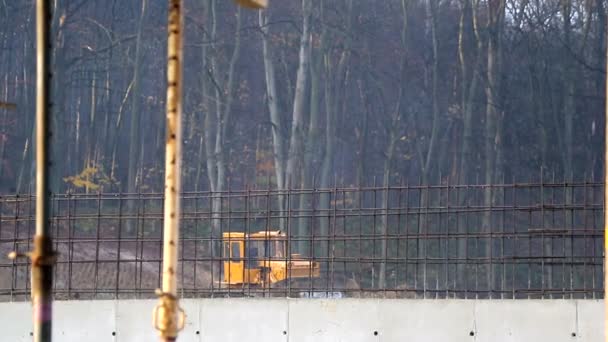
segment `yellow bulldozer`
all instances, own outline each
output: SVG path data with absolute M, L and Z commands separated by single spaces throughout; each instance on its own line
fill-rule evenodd
M 285 286 L 285 282 L 301 280 L 312 280 L 320 277 L 320 266 L 319 262 L 304 259 L 300 254 L 288 254 L 287 235 L 279 230 L 267 230 L 252 233 L 234 232 L 224 232 L 222 241 L 223 257 L 223 274 L 221 285 L 226 288 L 260 287 L 264 288 Z

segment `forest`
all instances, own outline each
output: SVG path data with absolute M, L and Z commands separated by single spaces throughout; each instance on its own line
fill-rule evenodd
M 182 191 L 222 191 L 255 187 L 279 189 L 346 187 L 405 184 L 492 184 L 524 182 L 541 178 L 568 181 L 599 178 L 602 170 L 606 49 L 606 3 L 602 0 L 326 0 L 273 1 L 268 11 L 241 10 L 233 1 L 186 0 L 185 17 L 183 135 Z M 145 0 L 118 1 L 56 0 L 53 4 L 52 29 L 52 157 L 51 180 L 55 192 L 160 192 L 163 185 L 165 128 L 166 48 L 166 2 Z M 34 0 L 0 1 L 0 139 L 0 192 L 9 194 L 34 192 L 35 36 Z

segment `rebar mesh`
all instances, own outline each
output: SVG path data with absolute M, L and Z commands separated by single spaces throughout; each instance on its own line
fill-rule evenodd
M 409 185 L 386 187 L 315 189 L 283 191 L 251 188 L 237 191 L 183 193 L 182 198 L 182 223 L 179 278 L 181 296 L 187 297 L 234 296 L 365 297 L 402 298 L 603 298 L 603 183 L 582 182 L 578 183 L 539 183 L 496 185 Z M 85 194 L 54 194 L 52 201 L 52 229 L 55 248 L 60 253 L 55 268 L 54 293 L 56 299 L 152 298 L 161 278 L 163 194 L 150 193 L 124 194 L 115 193 Z M 237 258 L 226 254 L 221 245 L 223 232 L 253 232 L 280 230 L 286 234 L 286 252 L 273 261 L 316 263 L 320 264 L 320 275 L 295 278 L 287 274 L 287 280 L 275 283 L 227 285 L 224 276 L 232 262 L 250 264 L 248 254 Z M 34 226 L 34 197 L 10 195 L 0 197 L 0 254 L 30 251 Z M 5 257 L 0 259 L 0 301 L 29 300 L 29 266 L 26 259 L 12 261 Z

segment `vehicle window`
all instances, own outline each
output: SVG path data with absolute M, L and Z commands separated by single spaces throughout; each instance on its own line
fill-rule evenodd
M 281 240 L 277 240 L 276 243 L 276 247 L 275 256 L 279 258 L 281 258 L 285 257 L 285 242 L 287 241 Z
M 230 255 L 229 243 L 225 242 L 224 244 L 223 242 L 223 253 L 222 257 L 224 258 L 228 258 Z
M 240 247 L 238 242 L 233 242 L 232 244 L 231 253 L 232 251 L 231 256 L 233 259 L 240 258 Z
M 246 258 L 245 262 L 246 268 L 254 268 L 258 267 L 258 249 L 253 243 L 249 242 L 246 246 Z

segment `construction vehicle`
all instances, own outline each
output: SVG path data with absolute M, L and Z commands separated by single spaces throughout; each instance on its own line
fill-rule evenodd
M 287 243 L 287 235 L 279 230 L 269 230 L 252 233 L 234 232 L 224 232 L 222 243 L 223 267 L 222 288 L 242 288 L 246 287 L 253 288 L 258 287 L 262 288 L 283 287 L 286 283 L 301 280 L 309 281 L 320 277 L 320 266 L 319 262 L 307 260 L 299 254 L 289 254 L 289 247 Z

